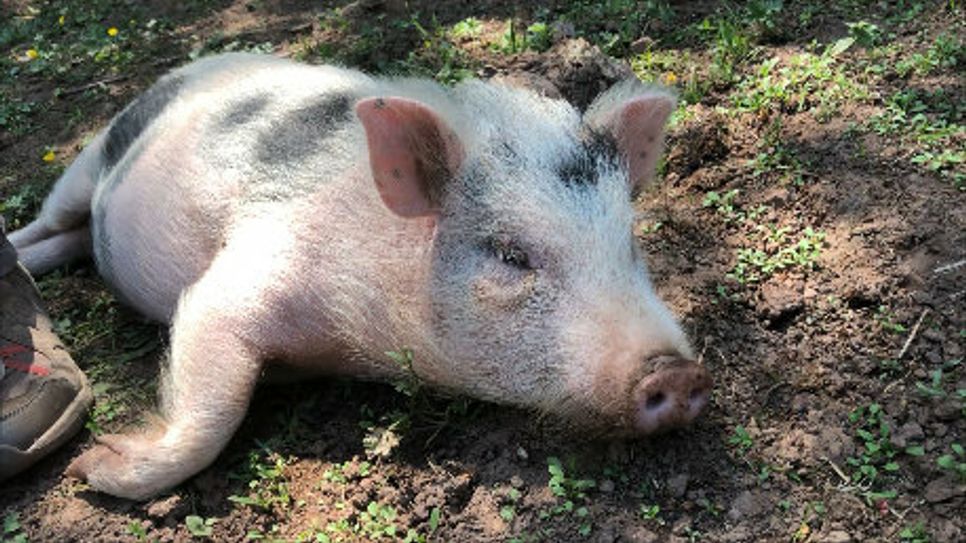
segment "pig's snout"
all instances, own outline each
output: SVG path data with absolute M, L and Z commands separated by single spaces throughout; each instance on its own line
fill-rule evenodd
M 648 361 L 652 369 L 633 389 L 632 398 L 634 409 L 634 429 L 639 433 L 648 434 L 667 429 L 683 426 L 693 421 L 709 402 L 712 385 L 711 377 L 706 370 L 695 362 L 674 357 L 663 356 Z

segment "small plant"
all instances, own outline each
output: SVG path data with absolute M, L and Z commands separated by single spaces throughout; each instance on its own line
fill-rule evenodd
M 667 523 L 660 517 L 661 508 L 658 504 L 648 505 L 642 504 L 639 509 L 641 518 L 647 521 L 655 523 L 659 526 L 665 525 Z
M 510 488 L 506 496 L 507 503 L 500 508 L 499 514 L 502 519 L 507 522 L 511 522 L 516 516 L 516 507 L 522 495 L 520 491 L 514 488 Z
M 28 540 L 26 534 L 22 532 L 22 527 L 19 520 L 19 514 L 16 512 L 9 512 L 4 518 L 3 524 L 2 541 L 4 543 L 27 543 Z
M 803 53 L 792 57 L 785 61 L 774 57 L 762 63 L 752 75 L 741 82 L 733 96 L 732 101 L 738 111 L 760 113 L 771 110 L 800 112 L 814 109 L 819 120 L 827 120 L 845 99 L 865 96 L 865 89 L 856 83 L 837 60 L 855 41 L 851 38 L 843 38 L 825 48 L 821 54 Z
M 903 324 L 896 322 L 896 315 L 886 306 L 880 305 L 877 310 L 874 319 L 882 328 L 890 332 L 901 334 L 907 332 L 908 328 Z
M 856 456 L 850 457 L 845 462 L 854 469 L 851 475 L 851 481 L 863 490 L 866 501 L 870 503 L 879 503 L 894 498 L 897 494 L 892 490 L 875 490 L 881 485 L 883 478 L 893 476 L 899 471 L 900 467 L 896 460 L 899 453 L 890 442 L 891 430 L 884 416 L 880 405 L 874 403 L 858 408 L 849 413 L 849 422 L 855 426 L 855 435 L 862 445 Z M 921 446 L 910 446 L 904 452 L 911 456 L 920 456 L 923 452 Z
M 141 521 L 133 520 L 128 523 L 127 528 L 127 532 L 131 535 L 135 537 L 137 541 L 142 541 L 147 537 L 147 532 L 144 526 Z
M 547 457 L 549 477 L 548 486 L 551 491 L 560 501 L 558 505 L 549 510 L 540 513 L 541 518 L 547 518 L 562 514 L 572 514 L 580 523 L 579 532 L 583 537 L 590 534 L 592 527 L 588 508 L 581 504 L 587 500 L 587 491 L 596 487 L 596 481 L 592 479 L 578 479 L 568 476 L 559 458 L 555 457 Z M 570 465 L 571 471 L 573 471 L 573 465 Z
M 479 20 L 474 17 L 469 17 L 454 24 L 450 30 L 449 33 L 452 37 L 460 39 L 465 38 L 472 38 L 478 36 L 482 30 L 482 26 Z
M 930 380 L 928 383 L 916 382 L 916 388 L 919 393 L 927 397 L 934 398 L 945 398 L 948 394 L 943 386 L 944 372 L 951 370 L 963 362 L 961 358 L 947 361 L 940 367 L 929 372 Z
M 737 447 L 739 454 L 743 456 L 752 447 L 754 443 L 753 439 L 747 431 L 741 424 L 735 427 L 733 435 L 729 438 L 728 443 L 733 446 Z
M 185 526 L 189 533 L 194 537 L 211 537 L 214 532 L 214 525 L 218 519 L 213 518 L 203 519 L 202 517 L 195 515 L 189 515 L 185 517 Z
M 372 539 L 379 539 L 386 537 L 392 539 L 396 537 L 398 528 L 395 523 L 398 515 L 395 509 L 391 506 L 372 501 L 367 505 L 366 510 L 360 513 L 357 523 L 357 532 Z
M 228 497 L 229 501 L 242 505 L 256 507 L 266 510 L 271 510 L 277 507 L 284 509 L 290 505 L 291 501 L 288 486 L 288 481 L 285 475 L 287 460 L 265 443 L 256 441 L 257 447 L 249 452 L 245 475 L 239 476 L 234 476 L 247 481 L 247 486 L 249 491 L 247 495 L 233 495 Z
M 882 38 L 882 31 L 878 26 L 872 23 L 863 20 L 855 23 L 847 23 L 850 37 L 859 45 L 866 48 L 872 47 L 878 44 Z
M 520 28 L 514 20 L 510 19 L 507 23 L 507 28 L 501 38 L 500 42 L 494 45 L 494 49 L 505 54 L 516 54 L 529 49 L 539 52 L 550 48 L 552 44 L 552 34 L 549 26 L 542 22 L 533 23 L 524 29 Z
M 903 528 L 898 534 L 899 540 L 905 543 L 930 543 L 931 539 L 922 522 L 917 522 L 916 524 Z
M 797 242 L 788 244 L 787 228 L 773 228 L 762 235 L 766 245 L 764 249 L 741 248 L 737 253 L 737 262 L 728 276 L 741 284 L 755 283 L 768 277 L 778 270 L 797 268 L 808 270 L 813 269 L 821 251 L 825 236 L 823 232 L 813 230 L 810 226 L 806 228 Z
M 953 443 L 950 446 L 954 454 L 944 454 L 937 459 L 937 463 L 939 467 L 955 474 L 962 480 L 966 481 L 966 451 L 962 445 L 958 443 Z

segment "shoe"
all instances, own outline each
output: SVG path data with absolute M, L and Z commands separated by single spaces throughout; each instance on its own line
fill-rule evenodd
M 16 253 L 0 228 L 0 481 L 18 474 L 64 443 L 81 429 L 94 398 L 89 383 L 52 329 L 51 323 L 42 306 L 37 288 L 29 274 L 16 260 Z

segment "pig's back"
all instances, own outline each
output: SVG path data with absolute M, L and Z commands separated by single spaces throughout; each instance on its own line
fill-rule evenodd
M 333 67 L 304 66 L 268 56 L 235 54 L 202 60 L 168 74 L 117 116 L 107 130 L 102 155 L 102 173 L 92 206 L 92 226 L 95 259 L 102 274 L 123 299 L 148 316 L 161 321 L 170 321 L 180 294 L 199 278 L 228 238 L 232 225 L 246 215 L 279 211 L 307 195 L 320 190 L 359 161 L 365 152 L 364 137 L 351 109 L 359 97 L 376 93 L 377 83 L 362 74 Z

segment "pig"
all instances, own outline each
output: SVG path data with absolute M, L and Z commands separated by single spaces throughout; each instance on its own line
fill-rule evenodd
M 346 68 L 306 65 L 265 55 L 231 54 L 201 59 L 171 72 L 124 109 L 89 143 L 54 186 L 36 220 L 10 236 L 28 270 L 40 274 L 73 259 L 92 255 L 100 274 L 119 299 L 153 320 L 171 324 L 171 344 L 162 372 L 159 423 L 146 433 L 104 436 L 70 464 L 66 472 L 111 495 L 142 501 L 175 486 L 212 463 L 241 423 L 261 372 L 274 363 L 326 374 L 393 380 L 409 370 L 424 382 L 481 399 L 527 407 L 614 434 L 645 435 L 691 423 L 708 403 L 712 386 L 709 372 L 698 362 L 681 327 L 654 292 L 634 234 L 633 195 L 654 176 L 666 121 L 676 105 L 672 94 L 632 79 L 606 90 L 582 114 L 567 103 L 499 84 L 468 80 L 449 89 L 427 80 L 371 77 Z M 414 352 L 411 370 L 403 369 L 385 353 L 403 348 Z

